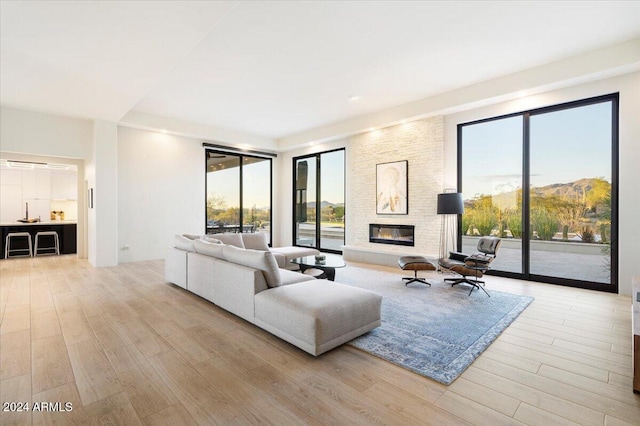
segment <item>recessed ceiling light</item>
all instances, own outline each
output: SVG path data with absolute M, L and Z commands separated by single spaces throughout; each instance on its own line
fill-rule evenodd
M 357 95 L 352 95 L 347 98 L 351 101 L 355 101 L 360 99 L 361 97 Z
M 166 129 L 162 129 L 161 132 L 163 133 L 167 133 L 167 130 Z
M 367 130 L 372 131 L 376 130 L 374 129 L 376 128 L 371 127 Z

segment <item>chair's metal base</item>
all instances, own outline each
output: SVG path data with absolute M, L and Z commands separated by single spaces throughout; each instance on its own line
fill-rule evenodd
M 403 277 L 402 280 L 404 281 L 406 280 L 405 286 L 406 286 L 411 283 L 416 282 L 417 282 L 431 286 L 431 284 L 424 279 L 417 276 L 417 270 L 414 270 L 414 277 Z
M 452 282 L 452 287 L 458 284 L 463 284 L 463 283 L 471 285 L 471 289 L 469 295 L 470 296 L 475 288 L 480 289 L 490 298 L 490 295 L 484 287 L 484 281 L 480 280 L 472 280 L 465 277 L 458 278 L 445 278 L 444 281 L 447 282 Z

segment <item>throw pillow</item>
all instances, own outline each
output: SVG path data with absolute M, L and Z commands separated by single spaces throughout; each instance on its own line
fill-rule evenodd
M 275 258 L 271 252 L 267 251 L 244 249 L 240 249 L 234 246 L 224 245 L 223 252 L 226 260 L 233 263 L 261 270 L 263 273 L 268 286 L 270 288 L 282 285 L 280 274 Z
M 223 249 L 225 247 L 222 243 L 218 243 L 210 242 L 206 240 L 202 239 L 198 239 L 193 241 L 193 245 L 196 252 L 213 257 L 220 259 L 225 260 Z
M 237 233 L 224 233 L 220 234 L 215 234 L 215 238 L 221 241 L 222 243 L 240 248 L 245 248 L 242 238 L 241 234 Z
M 193 234 L 189 234 L 185 233 L 186 234 L 181 234 L 185 237 L 191 240 L 194 240 L 200 238 L 200 236 L 198 235 Z
M 182 235 L 180 235 L 176 234 L 174 240 L 174 246 L 178 249 L 184 250 L 186 251 L 195 252 L 193 240 Z
M 245 233 L 241 234 L 245 248 L 255 250 L 268 251 L 269 249 L 267 241 L 267 233 L 256 232 L 258 233 Z
M 206 235 L 200 238 L 203 240 L 211 243 L 218 244 L 223 244 L 223 242 L 218 239 Z

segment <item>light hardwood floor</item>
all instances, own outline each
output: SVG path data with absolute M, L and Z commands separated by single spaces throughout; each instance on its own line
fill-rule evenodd
M 0 424 L 109 424 L 118 425 L 263 424 L 286 425 L 293 424 L 492 425 L 640 425 L 640 396 L 631 393 L 631 298 L 590 291 L 490 277 L 487 288 L 531 295 L 537 298 L 503 334 L 452 384 L 447 387 L 345 345 L 315 358 L 248 323 L 183 290 L 163 281 L 163 261 L 150 261 L 97 269 L 71 256 L 0 260 L 0 401 L 5 402 L 70 402 L 73 411 L 0 412 Z

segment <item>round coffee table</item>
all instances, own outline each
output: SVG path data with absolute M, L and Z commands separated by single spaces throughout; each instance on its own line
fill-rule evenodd
M 307 275 L 313 276 L 318 279 L 322 279 L 325 278 L 334 282 L 335 276 L 335 269 L 344 267 L 346 266 L 341 257 L 336 255 L 337 256 L 328 256 L 323 260 L 316 260 L 314 256 L 308 256 L 296 258 L 291 260 L 291 263 L 299 265 L 302 273 L 310 272 Z M 318 270 L 323 272 L 323 274 L 317 273 Z M 313 269 L 317 270 L 313 271 Z

